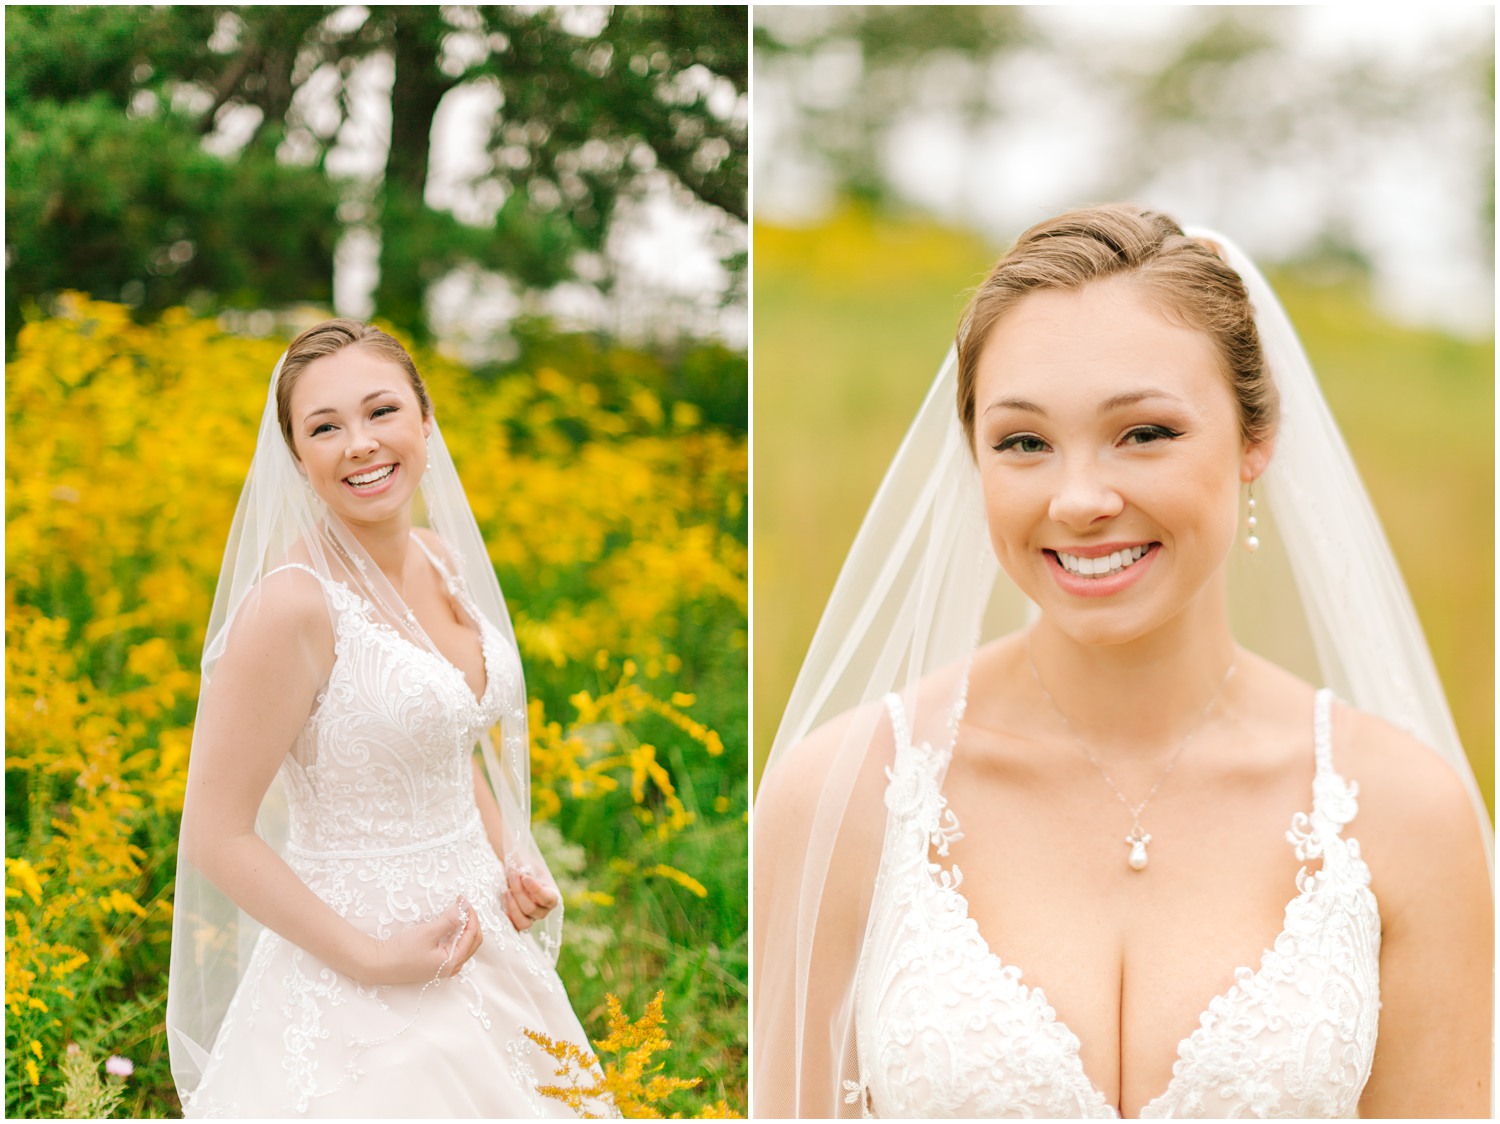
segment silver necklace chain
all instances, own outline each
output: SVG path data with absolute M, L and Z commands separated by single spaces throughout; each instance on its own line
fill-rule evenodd
M 1076 730 L 1043 682 L 1035 662 L 1032 646 L 1032 633 L 1028 631 L 1026 637 L 1028 664 L 1039 689 L 1089 762 L 1102 777 L 1110 789 L 1131 815 L 1133 823 L 1132 833 L 1123 840 L 1131 848 L 1127 863 L 1132 870 L 1142 871 L 1148 863 L 1146 848 L 1152 837 L 1143 831 L 1140 816 L 1159 790 L 1194 737 L 1202 727 L 1236 670 L 1237 664 L 1233 659 L 1208 703 L 1171 756 L 1163 770 L 1144 798 L 1138 804 L 1132 804 L 1088 745 Z

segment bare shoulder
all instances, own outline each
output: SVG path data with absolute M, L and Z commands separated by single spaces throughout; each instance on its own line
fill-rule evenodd
M 1340 705 L 1334 712 L 1334 761 L 1341 774 L 1358 786 L 1358 815 L 1347 830 L 1359 843 L 1372 875 L 1372 887 L 1382 901 L 1382 914 L 1399 914 L 1403 907 L 1435 889 L 1471 889 L 1476 876 L 1488 882 L 1479 817 L 1467 786 L 1454 765 L 1417 738 L 1375 715 Z
M 1454 766 L 1431 747 L 1380 717 L 1340 704 L 1334 709 L 1334 761 L 1346 778 L 1359 784 L 1360 821 L 1436 829 L 1445 821 L 1463 812 L 1466 819 L 1475 819 L 1468 789 Z
M 872 701 L 837 715 L 788 748 L 763 774 L 755 805 L 756 832 L 769 832 L 809 820 L 829 791 L 830 785 L 840 775 L 859 774 L 867 760 L 877 757 L 888 758 L 893 748 L 891 726 L 883 704 Z
M 883 786 L 885 768 L 895 757 L 895 726 L 891 716 L 892 706 L 900 713 L 904 736 L 914 743 L 943 744 L 950 729 L 955 706 L 960 704 L 968 668 L 967 663 L 940 669 L 897 693 L 895 702 L 874 698 L 828 719 L 790 747 L 765 771 L 759 791 L 776 798 L 805 798 L 812 792 L 820 792 L 836 774 L 876 773 Z
M 295 654 L 307 655 L 316 664 L 325 663 L 318 656 L 325 651 L 331 664 L 333 635 L 326 594 L 320 579 L 309 571 L 296 566 L 289 566 L 270 573 L 252 589 L 238 608 L 229 636 L 226 656 L 238 656 L 240 662 L 272 661 Z

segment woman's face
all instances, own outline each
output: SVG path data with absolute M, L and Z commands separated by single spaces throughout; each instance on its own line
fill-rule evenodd
M 975 444 L 991 540 L 1001 566 L 1052 622 L 1083 644 L 1122 643 L 1147 634 L 1194 605 L 1223 613 L 1222 569 L 1239 527 L 1238 485 L 1259 475 L 1271 453 L 1269 443 L 1245 446 L 1235 401 L 1210 337 L 1167 320 L 1129 278 L 1115 278 L 1070 291 L 1046 290 L 1025 297 L 994 326 L 977 362 Z
M 345 523 L 371 525 L 404 513 L 420 481 L 427 460 L 426 441 L 432 422 L 423 416 L 414 388 L 403 368 L 356 345 L 316 360 L 306 367 L 293 388 L 290 400 L 293 439 L 300 466 L 314 490 Z

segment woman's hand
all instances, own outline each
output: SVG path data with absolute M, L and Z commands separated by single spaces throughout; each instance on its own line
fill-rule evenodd
M 560 902 L 560 894 L 557 888 L 550 880 L 542 881 L 528 872 L 507 867 L 507 889 L 503 896 L 503 903 L 506 914 L 518 931 L 525 931 L 534 923 L 544 918 Z
M 385 940 L 374 940 L 367 970 L 362 973 L 361 982 L 370 985 L 426 983 L 438 978 L 448 978 L 456 974 L 482 943 L 482 934 L 477 913 L 465 898 L 461 898 L 435 919 L 405 928 Z

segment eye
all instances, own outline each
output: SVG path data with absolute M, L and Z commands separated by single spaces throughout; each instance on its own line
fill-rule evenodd
M 388 414 L 397 412 L 400 407 L 395 405 L 383 405 L 372 411 L 372 417 L 380 417 Z
M 316 427 L 311 433 L 311 436 L 317 436 L 327 431 L 331 431 L 334 427 L 332 423 L 322 423 Z
M 1004 452 L 1012 450 L 1024 454 L 1033 455 L 1045 452 L 1048 446 L 1045 440 L 1037 435 L 1029 433 L 1017 433 L 1004 438 L 993 446 L 997 452 Z
M 1160 425 L 1145 425 L 1134 427 L 1125 433 L 1121 440 L 1126 444 L 1142 445 L 1180 437 L 1182 433 Z

